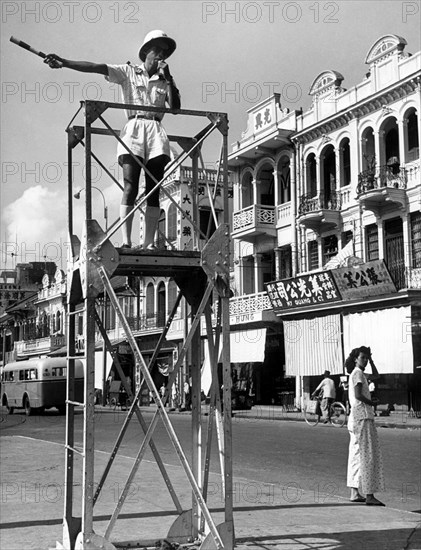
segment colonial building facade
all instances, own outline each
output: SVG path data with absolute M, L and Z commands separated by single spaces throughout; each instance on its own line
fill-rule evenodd
M 343 85 L 344 77 L 337 71 L 325 71 L 318 75 L 310 86 L 311 106 L 307 112 L 283 110 L 276 94 L 248 111 L 248 128 L 231 150 L 230 165 L 235 172 L 233 230 L 235 245 L 234 265 L 236 285 L 242 295 L 265 291 L 267 281 L 284 281 L 280 287 L 286 301 L 278 300 L 276 309 L 278 327 L 278 386 L 287 386 L 285 375 L 295 377 L 298 405 L 312 389 L 318 376 L 326 369 L 336 374 L 343 374 L 343 360 L 353 346 L 370 345 L 379 370 L 384 373 L 380 383 L 381 399 L 412 406 L 420 383 L 421 350 L 419 346 L 421 293 L 420 128 L 421 52 L 412 55 L 406 52 L 406 41 L 399 36 L 387 35 L 376 41 L 369 50 L 365 59 L 368 69 L 364 81 L 346 91 Z M 309 298 L 317 280 L 327 282 L 331 270 L 345 281 L 342 294 L 333 280 L 332 294 L 319 295 L 317 304 Z M 381 285 L 367 278 L 367 269 L 380 269 L 389 284 Z M 264 395 L 261 399 L 278 401 L 277 395 Z

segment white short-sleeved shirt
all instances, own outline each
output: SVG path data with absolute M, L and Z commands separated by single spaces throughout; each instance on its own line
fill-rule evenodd
M 161 75 L 155 74 L 150 78 L 143 65 L 137 65 L 125 64 L 123 65 L 107 65 L 108 71 L 107 80 L 121 86 L 122 101 L 127 104 L 151 106 L 164 108 L 168 96 L 169 84 Z M 147 161 L 152 158 L 164 154 L 170 157 L 170 149 L 168 137 L 160 122 L 163 117 L 162 113 L 132 110 L 125 110 L 128 118 L 138 114 L 145 118 L 133 118 L 127 122 L 120 135 L 121 139 L 133 153 Z M 129 153 L 119 142 L 117 149 L 117 157 Z
M 323 396 L 324 398 L 328 398 L 335 399 L 336 397 L 336 393 L 335 384 L 333 380 L 329 378 L 325 378 L 319 385 L 316 389 L 315 391 L 322 390 L 323 390 Z
M 355 394 L 355 388 L 358 383 L 362 383 L 362 395 L 370 400 L 371 396 L 369 390 L 367 379 L 364 373 L 357 365 L 353 370 L 349 378 L 349 400 L 351 407 L 351 415 L 355 420 L 374 419 L 374 412 L 372 406 L 366 404 L 361 401 L 356 399 Z

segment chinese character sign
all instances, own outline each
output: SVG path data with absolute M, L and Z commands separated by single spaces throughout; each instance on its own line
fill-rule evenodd
M 336 269 L 331 271 L 339 291 L 344 300 L 350 300 L 392 293 L 396 292 L 396 288 L 392 280 L 385 264 L 383 260 L 375 260 L 363 264 L 350 267 Z
M 304 275 L 295 278 L 287 279 L 266 284 L 266 289 L 274 311 L 276 313 L 283 309 L 319 304 L 327 302 L 336 301 L 341 299 L 334 280 L 330 271 L 325 271 L 317 273 Z

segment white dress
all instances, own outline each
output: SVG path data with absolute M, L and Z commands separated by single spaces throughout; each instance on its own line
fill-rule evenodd
M 370 393 L 368 387 L 368 383 L 363 371 L 359 367 L 355 367 L 350 376 L 349 383 L 349 398 L 351 409 L 348 425 L 350 435 L 347 480 L 347 486 L 360 489 L 363 494 L 372 494 L 384 490 L 383 461 L 377 431 L 374 420 L 373 408 L 355 398 L 355 388 L 358 383 L 362 383 L 362 395 L 370 400 Z

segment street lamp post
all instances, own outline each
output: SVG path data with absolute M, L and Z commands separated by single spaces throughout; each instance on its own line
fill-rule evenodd
M 96 189 L 101 195 L 103 200 L 104 207 L 103 212 L 105 223 L 105 232 L 107 232 L 108 228 L 108 208 L 106 204 L 105 197 L 101 189 L 97 188 L 99 187 L 92 186 L 92 189 Z M 86 188 L 81 188 L 78 192 L 74 194 L 74 198 L 79 199 L 80 199 L 81 194 L 85 189 Z

